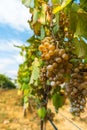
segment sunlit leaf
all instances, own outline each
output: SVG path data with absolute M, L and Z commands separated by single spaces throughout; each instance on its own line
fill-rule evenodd
M 41 41 L 45 36 L 45 30 L 43 26 L 41 26 Z
M 47 4 L 43 3 L 42 5 L 41 12 L 39 12 L 39 17 L 38 21 L 42 24 L 45 25 L 46 21 L 46 16 Z
M 87 39 L 87 12 L 85 12 L 82 8 L 81 9 L 79 5 L 74 3 L 73 5 L 72 3 L 72 5 L 70 13 L 70 23 L 71 29 L 73 32 L 76 38 L 77 37 L 81 37 L 81 36 Z
M 22 0 L 22 3 L 27 7 L 34 8 L 34 0 Z
M 33 24 L 37 22 L 38 16 L 38 11 L 35 7 L 34 9 L 33 18 Z
M 28 101 L 28 97 L 26 95 L 24 98 L 24 104 L 25 102 L 27 106 Z M 27 108 L 27 107 L 26 106 L 26 108 Z
M 22 96 L 22 91 L 20 90 L 19 89 L 17 94 L 20 96 Z
M 23 91 L 28 88 L 28 84 L 24 83 L 23 82 L 22 89 Z
M 43 108 L 39 108 L 37 112 L 40 118 L 43 119 L 45 118 L 47 111 L 45 108 L 46 107 L 41 107 Z
M 39 62 L 37 58 L 35 58 L 34 62 L 32 64 L 32 72 L 30 80 L 30 84 L 32 84 L 36 81 L 38 80 L 39 74 Z
M 77 55 L 80 59 L 81 56 L 83 58 L 84 56 L 84 59 L 87 55 L 87 45 L 82 39 L 78 40 L 78 38 L 74 38 L 73 41 L 72 41 L 75 48 L 73 51 L 73 53 Z
M 65 8 L 68 4 L 71 4 L 69 3 L 73 0 L 64 0 L 61 5 L 60 5 L 57 7 L 53 9 L 53 12 L 54 14 L 60 11 Z
M 29 77 L 26 77 L 26 74 L 24 78 L 23 77 L 23 82 L 27 83 L 25 84 L 29 83 Z
M 75 35 L 78 36 L 82 36 L 87 39 L 87 13 L 85 12 L 79 11 L 78 14 L 78 21 L 76 30 Z
M 29 88 L 25 89 L 23 94 L 25 95 L 23 96 L 28 96 L 29 94 Z
M 60 0 L 52 0 L 53 5 L 58 4 L 60 4 Z

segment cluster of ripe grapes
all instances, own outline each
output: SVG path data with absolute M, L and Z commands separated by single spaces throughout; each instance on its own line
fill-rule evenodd
M 84 70 L 84 64 L 80 63 L 79 65 L 78 63 L 78 67 L 74 68 L 72 73 L 71 75 L 70 82 L 68 83 L 66 83 L 66 90 L 67 94 L 69 97 L 71 103 L 71 107 L 70 112 L 77 116 L 80 116 L 80 113 L 85 111 L 84 110 L 86 104 L 87 90 L 87 80 L 86 82 L 87 78 L 86 80 L 87 76 L 87 72 L 83 72 L 80 70 Z
M 42 79 L 41 77 L 42 80 L 44 78 L 45 80 L 44 76 L 50 81 L 50 85 L 53 87 L 56 87 L 65 82 L 66 77 L 65 73 L 66 74 L 70 73 L 72 66 L 73 65 L 68 62 L 69 58 L 69 56 L 66 52 L 65 49 L 60 49 L 54 41 L 55 40 L 51 37 L 45 37 L 44 41 L 43 39 L 41 45 L 40 44 L 39 49 L 42 53 L 42 59 L 46 61 L 45 74 L 44 73 L 42 77 L 41 75 Z M 41 70 L 43 70 L 42 68 Z

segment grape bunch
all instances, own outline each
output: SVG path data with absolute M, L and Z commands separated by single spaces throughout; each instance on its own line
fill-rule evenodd
M 45 85 L 46 79 L 46 66 L 44 66 L 44 67 L 40 69 L 40 74 L 39 78 L 42 85 Z
M 52 56 L 53 58 L 55 48 L 54 41 L 51 37 L 47 37 L 41 42 L 43 43 L 39 46 L 39 50 L 42 52 L 42 56 L 41 56 L 43 60 L 50 60 L 51 58 Z
M 77 65 L 79 66 L 74 68 L 72 73 L 71 75 L 70 82 L 66 83 L 66 90 L 67 94 L 69 97 L 71 103 L 71 107 L 70 112 L 77 116 L 80 116 L 80 113 L 85 111 L 84 110 L 86 104 L 87 90 L 87 82 L 86 80 L 87 72 L 83 72 L 80 70 L 84 69 L 84 65 L 80 63 L 80 64 Z
M 59 86 L 60 84 L 64 83 L 65 79 L 65 74 L 66 74 L 70 73 L 72 66 L 73 65 L 68 62 L 69 58 L 69 56 L 66 52 L 65 49 L 59 48 L 57 45 L 57 43 L 55 43 L 53 38 L 49 37 L 47 37 L 43 40 L 42 41 L 42 42 L 40 46 L 39 45 L 39 49 L 42 53 L 42 59 L 46 61 L 46 75 L 45 75 L 50 82 L 50 85 L 53 87 Z

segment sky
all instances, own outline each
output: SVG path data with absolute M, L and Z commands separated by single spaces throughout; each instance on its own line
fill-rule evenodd
M 30 30 L 29 25 L 27 22 L 27 20 L 31 19 L 31 16 L 28 9 L 23 5 L 22 6 L 21 0 L 0 0 L 0 74 L 4 74 L 13 79 L 15 79 L 16 78 L 19 64 L 21 64 L 23 62 L 23 58 L 21 57 L 19 53 L 20 51 L 21 50 L 13 46 L 16 45 L 21 45 L 25 44 L 27 39 L 31 36 L 32 36 L 32 30 Z

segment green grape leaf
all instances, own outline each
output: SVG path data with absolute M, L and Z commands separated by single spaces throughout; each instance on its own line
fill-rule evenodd
M 87 28 L 87 12 L 86 12 L 78 5 L 74 3 L 75 4 L 72 4 L 70 11 L 70 23 L 71 29 L 73 32 L 75 37 L 81 37 L 81 36 L 87 39 L 87 30 L 86 32 Z
M 77 13 L 75 12 L 71 12 L 70 15 L 70 27 L 73 33 L 77 32 L 76 31 L 77 24 L 78 18 Z
M 57 12 L 55 15 L 55 20 L 56 22 L 54 28 L 53 26 L 53 31 L 55 35 L 58 31 L 59 27 L 59 14 Z
M 79 10 L 78 13 L 78 21 L 76 30 L 75 35 L 75 36 L 79 37 L 77 36 L 81 36 L 87 39 L 87 13 L 82 11 L 83 10 Z
M 25 89 L 23 94 L 25 95 L 23 96 L 29 96 L 29 91 L 30 93 L 29 88 L 27 88 L 28 89 Z
M 72 41 L 72 42 L 74 46 L 74 50 L 72 52 L 78 56 L 80 58 L 85 58 L 87 55 L 87 44 L 81 39 L 79 40 L 78 38 L 74 38 Z
M 80 0 L 80 4 L 81 8 L 83 8 L 86 12 L 87 10 L 87 0 Z
M 55 93 L 52 97 L 52 101 L 54 106 L 57 111 L 58 109 L 58 108 L 63 106 L 64 102 L 64 96 L 63 96 L 59 94 Z
M 24 102 L 27 103 L 28 101 L 28 97 L 26 95 L 24 98 Z
M 37 37 L 36 39 L 34 34 L 33 36 L 28 39 L 27 42 L 28 42 L 32 44 L 32 43 L 36 44 L 40 43 L 40 41 Z
M 38 23 L 38 22 L 34 24 L 33 27 L 34 32 L 36 35 L 40 35 L 41 23 Z
M 22 2 L 25 6 L 29 8 L 30 6 L 30 8 L 34 8 L 34 0 L 22 0 Z
M 32 64 L 32 73 L 30 79 L 30 84 L 34 84 L 38 79 L 39 75 L 39 70 L 40 72 L 39 67 L 39 62 L 37 58 L 35 58 L 34 62 Z
M 46 16 L 47 4 L 43 3 L 41 8 L 41 12 L 39 12 L 39 20 L 38 18 L 39 23 L 43 24 L 44 26 L 46 23 Z
M 39 4 L 38 0 L 34 0 L 35 5 L 35 9 L 37 7 L 39 7 Z
M 53 12 L 54 14 L 62 10 L 69 4 L 71 4 L 69 3 L 73 0 L 63 0 L 62 4 L 57 7 L 53 9 Z
M 34 8 L 33 17 L 33 24 L 37 22 L 38 18 L 38 9 Z
M 79 5 L 78 5 L 75 3 L 73 3 L 70 10 L 70 25 L 71 29 L 73 32 L 74 34 L 76 31 L 76 29 L 78 21 L 78 16 L 77 12 L 79 9 L 80 8 Z
M 75 63 L 75 64 L 79 62 L 79 59 L 76 59 L 74 58 L 70 60 L 70 62 Z
M 56 25 L 53 27 L 53 31 L 55 35 L 58 31 L 58 25 Z
M 40 118 L 43 119 L 46 117 L 47 111 L 45 108 L 46 107 L 41 107 L 43 108 L 39 108 L 37 112 Z
M 41 40 L 44 39 L 45 35 L 45 30 L 43 26 L 41 26 Z
M 23 82 L 27 83 L 25 84 L 29 83 L 29 77 L 26 77 L 26 74 L 25 77 L 21 80 L 23 80 Z
M 33 43 L 33 42 L 35 39 L 35 35 L 34 35 L 28 39 L 27 42 L 32 43 Z
M 23 83 L 22 87 L 21 87 L 23 91 L 28 88 L 28 84 L 27 84 L 23 82 Z
M 53 5 L 58 4 L 60 4 L 60 0 L 52 0 Z

